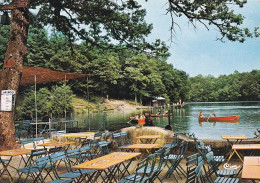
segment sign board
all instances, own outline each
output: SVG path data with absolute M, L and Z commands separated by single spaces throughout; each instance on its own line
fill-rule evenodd
M 1 93 L 1 105 L 0 107 L 1 111 L 12 111 L 14 109 L 15 103 L 16 91 L 14 90 L 2 90 Z

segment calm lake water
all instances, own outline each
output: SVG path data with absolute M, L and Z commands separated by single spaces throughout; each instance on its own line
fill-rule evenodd
M 249 137 L 254 137 L 254 133 L 258 127 L 260 129 L 260 102 L 218 102 L 204 103 L 197 102 L 199 103 L 187 103 L 184 108 L 180 109 L 171 109 L 174 115 L 170 119 L 170 123 L 172 126 L 174 131 L 182 133 L 194 133 L 201 139 L 221 139 L 221 135 L 238 134 L 243 134 Z M 74 114 L 74 118 L 79 121 L 80 126 L 85 129 L 96 130 L 111 130 L 111 131 L 133 125 L 126 123 L 129 121 L 129 117 L 141 112 L 140 110 L 135 111 L 115 111 L 99 112 L 88 115 L 87 114 L 75 115 Z M 214 109 L 216 116 L 223 116 L 240 115 L 239 122 L 235 123 L 229 123 L 217 122 L 213 123 L 209 122 L 198 123 L 198 114 L 201 110 L 205 117 L 210 115 Z M 168 117 L 155 117 L 154 120 L 154 125 L 159 126 L 164 128 L 169 122 Z M 157 108 L 146 110 L 142 110 L 142 112 L 150 112 L 155 113 L 159 110 Z

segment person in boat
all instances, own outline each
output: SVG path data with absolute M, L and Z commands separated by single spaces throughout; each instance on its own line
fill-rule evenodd
M 198 115 L 199 118 L 201 118 L 205 117 L 202 113 L 201 111 Z
M 153 117 L 152 119 L 150 112 L 149 114 L 145 116 L 145 126 L 154 126 L 153 123 Z
M 157 113 L 156 114 L 156 115 L 160 115 L 161 114 L 161 110 L 159 109 Z
M 164 113 L 166 115 L 168 115 L 169 111 L 168 113 L 168 110 L 165 110 Z
M 216 115 L 214 111 L 211 112 L 213 113 L 209 116 L 212 117 L 216 117 Z

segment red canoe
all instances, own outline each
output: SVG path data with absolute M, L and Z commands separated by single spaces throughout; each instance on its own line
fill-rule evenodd
M 236 115 L 238 116 L 234 116 L 218 117 L 206 117 L 198 118 L 199 123 L 200 122 L 205 122 L 203 121 L 208 122 L 206 121 L 213 122 L 229 122 L 238 121 L 238 120 L 240 116 L 241 115 Z

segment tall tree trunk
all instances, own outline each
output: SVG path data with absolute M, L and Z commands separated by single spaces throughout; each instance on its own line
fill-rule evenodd
M 0 91 L 5 90 L 15 90 L 18 95 L 18 90 L 22 74 L 23 62 L 26 57 L 27 53 L 27 40 L 29 24 L 28 9 L 26 8 L 14 8 L 11 13 L 11 28 L 9 41 L 8 46 L 5 57 L 4 64 L 4 70 L 2 73 L 0 83 Z M 0 112 L 0 150 L 11 149 L 17 147 L 15 137 L 14 114 L 14 110 L 11 112 Z M 19 3 L 21 0 L 15 0 L 13 1 Z

